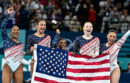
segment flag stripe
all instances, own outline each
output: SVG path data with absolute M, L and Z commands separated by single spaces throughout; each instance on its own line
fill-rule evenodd
M 67 76 L 68 79 L 73 79 L 77 81 L 83 81 L 81 80 L 88 81 L 101 80 L 109 80 L 110 78 L 110 76 L 102 76 L 90 77 L 77 77 Z
M 99 58 L 93 59 L 94 58 L 88 59 L 84 58 L 80 57 L 82 58 L 75 57 L 75 55 L 73 56 L 69 56 L 69 60 L 72 61 L 77 61 L 90 62 L 97 62 L 107 59 L 108 56 L 104 56 Z
M 94 66 L 96 65 L 86 65 L 88 66 L 82 65 L 71 65 L 69 63 L 67 67 L 69 68 L 78 69 L 95 69 L 107 67 L 110 67 L 110 64 L 108 63 L 106 64 L 98 65 Z
M 98 62 L 90 62 L 86 63 L 81 61 L 72 61 L 68 60 L 68 64 L 75 65 L 86 65 L 84 66 L 89 65 L 100 65 L 104 63 L 105 64 L 110 62 L 109 59 L 105 59 L 107 60 L 103 60 Z
M 51 80 L 46 79 L 44 78 L 38 77 L 34 77 L 34 80 L 41 82 L 50 83 L 70 83 L 68 82 L 59 82 Z
M 110 68 L 108 67 L 104 68 L 96 69 L 73 69 L 67 68 L 67 72 L 70 71 L 68 72 L 78 73 L 82 73 L 80 72 L 85 73 L 90 73 L 103 72 L 109 72 L 110 70 Z
M 69 76 L 80 77 L 92 77 L 106 75 L 104 76 L 109 76 L 110 74 L 106 72 L 96 72 L 95 74 L 89 73 L 77 73 L 73 72 L 75 73 L 71 72 L 67 72 L 68 77 Z

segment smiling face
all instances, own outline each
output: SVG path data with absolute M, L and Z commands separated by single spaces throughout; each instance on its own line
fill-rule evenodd
M 66 46 L 66 42 L 65 39 L 60 39 L 57 45 L 58 48 L 64 50 L 65 50 Z
M 45 32 L 46 28 L 46 22 L 43 20 L 42 20 L 38 22 L 36 26 L 37 30 L 37 32 L 40 32 L 38 33 L 43 34 Z
M 110 45 L 114 44 L 115 41 L 117 37 L 117 34 L 114 32 L 109 32 L 107 36 L 108 42 Z
M 19 27 L 17 26 L 13 26 L 10 32 L 11 38 L 16 39 L 18 38 L 19 34 Z
M 88 22 L 87 21 L 84 25 L 83 30 L 84 34 L 90 35 L 93 30 L 93 28 L 92 23 Z

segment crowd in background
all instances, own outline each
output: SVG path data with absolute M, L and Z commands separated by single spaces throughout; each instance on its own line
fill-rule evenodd
M 123 33 L 127 31 L 129 27 L 130 23 L 130 0 L 1 0 L 0 3 L 0 16 L 5 15 L 6 15 L 6 9 L 12 2 L 15 10 L 13 17 L 14 15 L 14 20 L 12 21 L 11 22 L 18 25 L 21 29 L 25 29 L 36 30 L 35 25 L 35 23 L 36 19 L 41 18 L 45 19 L 47 22 L 47 29 L 50 30 L 55 30 L 57 27 L 61 29 L 61 30 L 65 30 L 70 31 L 77 32 L 82 30 L 81 26 L 82 27 L 85 21 L 90 21 L 93 23 L 94 27 L 94 31 L 99 32 L 105 32 L 109 30 L 107 29 L 113 28 Z M 54 21 L 54 22 L 52 21 L 53 19 Z

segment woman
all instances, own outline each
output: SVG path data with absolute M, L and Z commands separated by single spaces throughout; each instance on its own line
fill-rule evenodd
M 1 33 L 3 41 L 4 52 L 5 56 L 5 60 L 6 62 L 3 67 L 2 76 L 2 83 L 11 83 L 12 78 L 13 79 L 14 83 L 23 83 L 23 65 L 21 64 L 23 59 L 24 52 L 23 48 L 24 50 L 24 45 L 18 41 L 19 29 L 19 27 L 17 26 L 13 26 L 10 32 L 11 37 L 8 37 L 7 33 L 6 26 L 11 15 L 13 11 L 13 7 L 10 7 L 8 10 L 8 16 L 5 17 L 2 22 L 1 27 Z
M 86 22 L 84 25 L 83 29 L 84 35 L 77 37 L 74 42 L 74 48 L 73 49 L 76 54 L 87 55 L 88 55 L 94 58 L 99 55 L 99 43 L 100 45 L 99 38 L 97 37 L 93 37 L 95 36 L 91 35 L 92 30 L 93 32 L 93 27 L 91 22 Z
M 114 31 L 110 31 L 107 36 L 107 40 L 108 40 L 106 44 L 102 44 L 100 49 L 100 53 L 105 54 L 109 54 L 110 56 L 110 64 L 111 64 L 110 68 L 111 76 L 111 80 L 110 78 L 111 83 L 119 83 L 120 75 L 120 71 L 119 67 L 117 63 L 117 57 L 121 47 L 123 45 L 130 34 L 130 30 L 124 34 L 122 38 L 115 43 L 115 41 L 117 37 L 117 33 Z
M 50 47 L 51 39 L 52 38 L 48 35 L 47 35 L 44 33 L 46 29 L 46 24 L 45 20 L 41 19 L 38 19 L 36 23 L 37 32 L 28 36 L 26 50 L 27 48 L 26 54 L 32 54 L 32 53 L 34 49 L 34 44 L 36 44 L 47 47 Z M 31 63 L 31 74 L 32 76 L 33 68 L 33 64 L 32 65 Z M 33 61 L 35 60 L 32 59 L 32 64 L 33 63 Z

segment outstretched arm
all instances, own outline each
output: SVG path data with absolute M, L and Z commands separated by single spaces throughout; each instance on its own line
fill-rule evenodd
M 13 11 L 13 8 L 12 7 L 8 9 L 8 14 L 3 20 L 1 24 L 1 35 L 3 40 L 4 40 L 8 37 L 7 33 L 6 26 L 8 22 L 8 18 L 9 18 Z
M 126 40 L 130 35 L 130 30 L 128 30 L 122 37 L 121 39 L 117 41 L 117 45 L 121 47 L 125 42 Z
M 58 40 L 60 39 L 60 30 L 58 28 L 56 31 L 56 34 L 52 42 L 52 48 L 56 48 L 57 42 L 58 44 Z

